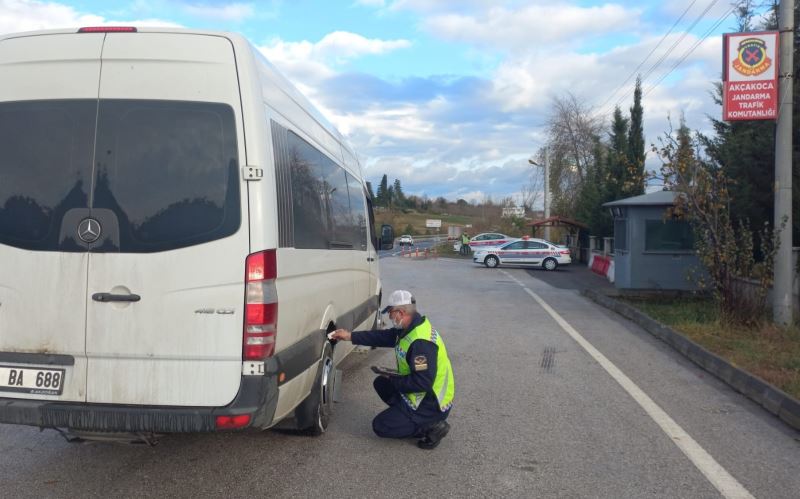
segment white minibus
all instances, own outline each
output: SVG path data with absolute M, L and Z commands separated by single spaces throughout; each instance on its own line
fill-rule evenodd
M 101 27 L 9 34 L 0 39 L 0 423 L 31 425 L 86 437 L 111 434 L 149 436 L 166 433 L 270 428 L 282 420 L 313 434 L 325 432 L 331 413 L 336 368 L 353 345 L 329 343 L 326 333 L 338 327 L 369 328 L 376 324 L 381 296 L 377 249 L 392 246 L 393 230 L 387 225 L 376 238 L 371 204 L 356 154 L 300 93 L 246 39 L 234 34 L 159 28 Z

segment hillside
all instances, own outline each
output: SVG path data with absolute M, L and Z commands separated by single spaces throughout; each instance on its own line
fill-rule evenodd
M 523 236 L 527 230 L 521 223 L 513 224 L 511 219 L 503 219 L 492 214 L 485 217 L 480 215 L 421 212 L 412 209 L 394 210 L 379 208 L 375 210 L 376 225 L 389 224 L 393 226 L 397 234 L 423 235 L 440 233 L 446 234 L 450 225 L 465 227 L 466 232 L 473 235 L 484 231 L 497 231 L 516 236 Z M 428 219 L 442 219 L 442 229 L 426 229 L 426 223 Z

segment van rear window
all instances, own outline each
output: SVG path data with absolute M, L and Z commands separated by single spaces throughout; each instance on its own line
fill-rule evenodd
M 155 252 L 189 246 L 225 237 L 236 232 L 241 224 L 240 192 L 234 115 L 230 106 L 214 103 L 126 100 L 62 100 L 0 103 L 0 243 L 25 249 L 52 251 L 76 251 Z M 106 233 L 91 249 L 76 238 L 78 221 L 90 216 L 98 218 Z
M 25 249 L 40 250 L 86 251 L 69 237 L 59 238 L 63 217 L 70 209 L 87 209 L 91 184 L 91 171 L 97 101 L 73 100 L 58 101 L 0 102 L 0 243 Z
M 119 252 L 156 252 L 188 246 L 222 238 L 237 232 L 241 221 L 237 150 L 233 110 L 225 104 L 185 102 L 125 100 L 100 100 L 96 160 L 96 177 L 92 203 L 93 208 L 112 210 L 116 216 L 119 229 Z M 93 248 L 93 251 L 116 251 L 110 241 L 111 247 Z

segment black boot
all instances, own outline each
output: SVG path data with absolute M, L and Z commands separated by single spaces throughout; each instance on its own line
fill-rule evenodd
M 449 432 L 450 426 L 446 421 L 441 421 L 434 424 L 427 429 L 423 438 L 419 440 L 417 444 L 420 448 L 428 450 L 433 449 L 438 446 L 440 442 L 447 434 Z

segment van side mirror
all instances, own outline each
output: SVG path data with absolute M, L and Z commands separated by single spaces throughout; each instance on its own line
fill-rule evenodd
M 384 223 L 381 227 L 380 245 L 380 249 L 385 250 L 393 248 L 395 239 L 394 230 L 392 226 Z

